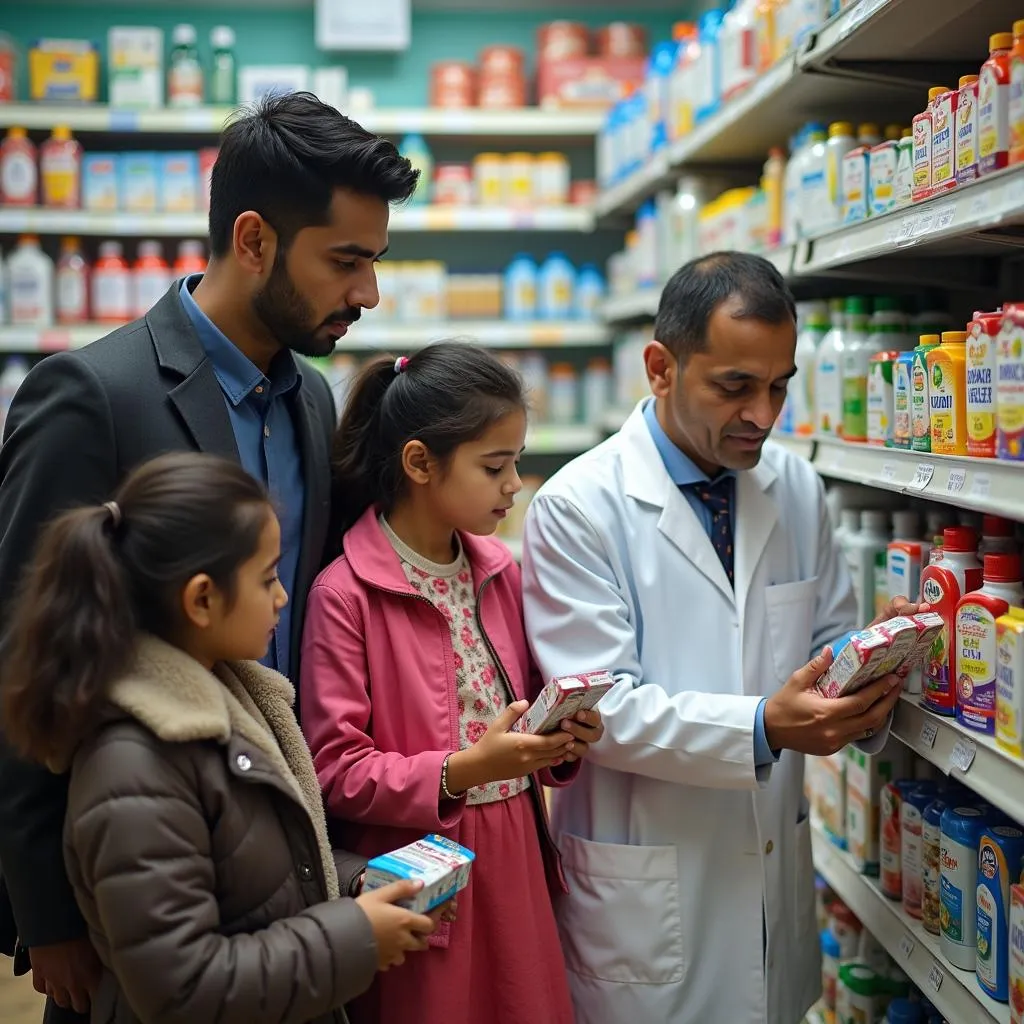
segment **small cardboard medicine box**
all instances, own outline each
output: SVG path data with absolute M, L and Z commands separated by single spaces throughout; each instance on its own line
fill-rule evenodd
M 554 731 L 563 720 L 574 717 L 579 711 L 592 709 L 616 682 L 608 671 L 596 671 L 577 675 L 554 678 L 545 686 L 533 704 L 513 726 L 513 731 L 535 734 L 544 734 Z
M 362 888 L 363 893 L 378 889 L 397 881 L 418 880 L 423 882 L 423 888 L 413 897 L 398 904 L 416 913 L 426 913 L 448 901 L 468 884 L 474 853 L 451 840 L 436 834 L 430 834 L 412 844 L 373 859 L 367 865 Z

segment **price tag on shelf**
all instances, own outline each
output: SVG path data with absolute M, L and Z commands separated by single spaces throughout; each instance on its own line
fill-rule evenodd
M 938 963 L 933 963 L 931 970 L 928 977 L 928 984 L 932 991 L 937 993 L 941 987 L 944 980 L 943 972 Z
M 909 960 L 915 948 L 915 944 L 914 940 L 910 935 L 905 933 L 902 938 L 900 944 L 900 952 L 904 960 Z
M 930 749 L 934 746 L 938 730 L 936 723 L 930 720 L 926 720 L 922 725 L 919 736 L 919 743 L 924 747 Z
M 914 476 L 908 485 L 908 489 L 919 490 L 924 490 L 930 482 L 934 474 L 935 468 L 933 464 L 925 463 L 918 463 Z
M 933 231 L 936 219 L 936 212 L 932 210 L 926 210 L 918 219 L 914 232 L 914 238 L 920 238 L 929 234 Z
M 948 229 L 954 222 L 956 217 L 956 204 L 949 204 L 935 211 L 935 217 L 933 230 L 937 232 Z
M 913 241 L 918 220 L 917 216 L 904 217 L 900 225 L 896 238 L 896 245 L 906 245 Z
M 961 468 L 957 468 L 950 471 L 946 487 L 946 493 L 951 495 L 960 493 L 965 487 L 967 475 L 967 471 Z
M 961 736 L 956 742 L 949 758 L 950 768 L 955 768 L 964 773 L 969 770 L 974 760 L 977 748 L 973 740 Z
M 970 493 L 972 497 L 981 498 L 988 498 L 991 488 L 991 477 L 986 473 L 974 473 L 972 479 Z
M 895 464 L 888 462 L 884 462 L 881 469 L 881 480 L 887 483 L 891 483 L 896 479 L 897 471 Z

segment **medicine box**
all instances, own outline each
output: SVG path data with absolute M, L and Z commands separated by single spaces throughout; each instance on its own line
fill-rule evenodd
M 373 859 L 367 865 L 362 888 L 363 893 L 378 889 L 397 881 L 416 880 L 423 882 L 423 888 L 413 897 L 398 904 L 416 913 L 426 913 L 449 900 L 468 884 L 474 853 L 455 842 L 437 834 L 430 834 L 412 844 Z
M 535 701 L 513 727 L 513 731 L 535 734 L 543 734 L 556 730 L 564 719 L 571 718 L 580 711 L 592 709 L 615 683 L 614 677 L 605 670 L 552 679 L 542 690 Z
M 87 40 L 40 39 L 30 48 L 28 61 L 29 97 L 33 102 L 80 103 L 97 102 L 99 93 L 99 58 L 96 46 Z
M 120 155 L 111 153 L 88 153 L 83 155 L 82 168 L 82 205 L 85 210 L 97 212 L 117 212 L 120 193 Z
M 108 31 L 108 89 L 110 106 L 143 109 L 155 109 L 161 107 L 164 101 L 163 80 L 163 32 L 157 28 L 113 26 Z
M 153 213 L 158 211 L 159 183 L 159 159 L 156 153 L 136 153 L 130 152 L 122 154 L 121 163 L 122 207 L 126 212 L 137 213 Z
M 200 169 L 198 153 L 190 152 L 174 152 L 160 155 L 159 181 L 160 185 L 160 208 L 163 212 L 174 213 L 191 213 L 200 209 Z

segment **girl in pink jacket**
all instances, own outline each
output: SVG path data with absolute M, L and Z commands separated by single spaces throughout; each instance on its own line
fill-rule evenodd
M 469 887 L 460 894 L 457 920 L 441 923 L 426 954 L 391 971 L 349 1010 L 354 1024 L 464 1024 L 489 1019 L 499 1024 L 572 1024 L 573 1013 L 550 899 L 565 888 L 558 856 L 548 831 L 541 785 L 565 785 L 602 729 L 597 712 L 584 712 L 550 736 L 529 736 L 508 731 L 540 689 L 524 635 L 518 567 L 503 544 L 489 538 L 521 489 L 517 468 L 526 435 L 526 405 L 521 378 L 491 354 L 463 343 L 440 343 L 397 361 L 384 356 L 366 366 L 351 393 L 335 446 L 335 502 L 342 521 L 343 553 L 318 578 L 309 597 L 302 655 L 300 694 L 302 720 L 337 841 L 371 858 L 435 831 L 457 840 L 477 854 Z

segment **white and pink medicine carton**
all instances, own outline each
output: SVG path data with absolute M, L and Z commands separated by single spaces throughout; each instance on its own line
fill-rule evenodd
M 423 882 L 423 888 L 413 897 L 398 904 L 416 913 L 427 913 L 449 900 L 468 884 L 475 853 L 447 838 L 434 833 L 402 848 L 372 859 L 367 865 L 362 887 L 364 893 L 378 889 L 397 881 L 418 880 Z
M 514 725 L 511 730 L 532 734 L 545 734 L 556 730 L 562 721 L 576 715 L 579 711 L 592 709 L 616 682 L 609 672 L 602 670 L 555 678 L 546 684 L 532 705 Z
M 942 628 L 942 618 L 934 613 L 929 612 L 908 616 L 898 616 L 865 630 L 849 633 L 834 645 L 834 661 L 817 684 L 819 692 L 827 698 L 841 697 L 855 692 L 874 680 L 891 673 L 905 675 L 926 658 L 935 637 Z

